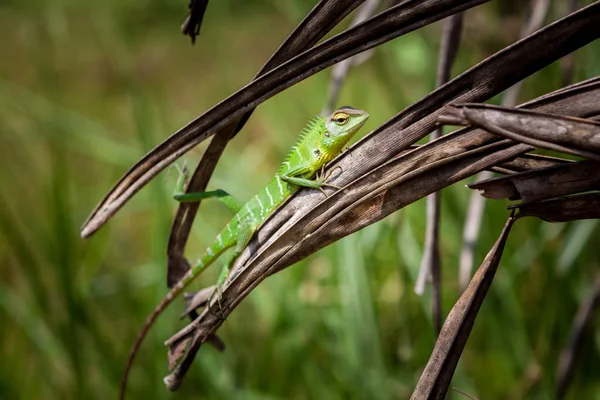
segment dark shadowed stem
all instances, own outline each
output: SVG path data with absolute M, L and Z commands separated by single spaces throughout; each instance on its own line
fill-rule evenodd
M 485 199 L 476 192 L 472 192 L 463 230 L 463 245 L 461 251 L 459 265 L 459 283 L 461 290 L 465 289 L 469 283 L 473 267 L 476 243 L 479 236 L 483 214 L 485 207 Z M 547 14 L 550 2 L 549 0 L 532 0 L 532 6 L 529 18 L 525 23 L 521 31 L 521 37 L 525 37 L 540 29 Z M 507 89 L 503 98 L 502 105 L 508 107 L 514 107 L 517 103 L 520 90 L 522 85 L 522 80 L 511 87 Z M 486 180 L 492 178 L 493 173 L 486 171 L 482 171 L 476 178 L 477 181 Z
M 441 296 L 441 273 L 439 243 L 440 197 L 439 191 L 427 196 L 427 224 L 423 258 L 421 263 L 419 276 L 414 290 L 421 295 L 424 291 L 425 283 L 430 276 L 432 281 L 432 295 L 433 319 L 436 332 L 439 333 L 442 325 Z M 455 59 L 460 41 L 460 37 L 462 29 L 463 13 L 459 13 L 449 17 L 445 20 L 439 54 L 439 60 L 436 81 L 436 88 L 442 85 L 450 79 L 451 69 Z M 442 135 L 443 128 L 441 127 L 432 133 L 430 139 L 433 140 Z
M 569 54 L 561 59 L 560 65 L 561 67 L 561 86 L 567 86 L 573 82 L 574 70 L 574 54 Z M 580 0 L 570 0 L 568 4 L 568 8 L 567 13 L 572 13 L 580 7 Z
M 477 400 L 477 399 L 460 390 L 455 387 L 454 386 L 453 390 L 458 393 L 467 398 L 473 400 Z
M 359 64 L 369 59 L 375 50 L 371 49 L 340 62 L 332 67 L 332 71 L 327 104 L 323 110 L 321 115 L 329 115 L 336 108 L 336 104 L 338 100 L 340 91 L 342 86 L 351 67 Z M 353 27 L 359 24 L 373 16 L 381 3 L 381 0 L 366 0 L 362 6 L 356 12 L 350 26 Z
M 557 381 L 556 398 L 560 399 L 564 398 L 572 378 L 575 361 L 581 350 L 585 330 L 594 314 L 594 311 L 600 302 L 600 272 L 595 275 L 593 290 L 591 296 L 582 302 L 576 315 L 568 342 L 560 355 L 557 371 Z
M 208 0 L 190 0 L 188 7 L 190 11 L 184 22 L 181 27 L 181 32 L 185 35 L 191 36 L 190 37 L 193 45 L 195 43 L 195 39 L 199 34 L 204 15 L 208 4 Z

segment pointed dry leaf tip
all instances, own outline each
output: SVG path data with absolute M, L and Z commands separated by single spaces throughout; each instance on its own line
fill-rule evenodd
M 508 235 L 515 220 L 512 212 L 492 249 L 488 253 L 467 287 L 448 315 L 428 362 L 418 382 L 410 400 L 425 399 L 441 399 L 445 398 L 457 364 L 473 328 L 476 317 L 492 283 L 501 258 Z
M 181 381 L 174 378 L 172 374 L 169 374 L 163 378 L 163 381 L 166 387 L 171 391 L 175 391 L 180 387 Z

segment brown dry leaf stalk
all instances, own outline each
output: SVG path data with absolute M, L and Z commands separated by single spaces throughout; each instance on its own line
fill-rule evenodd
M 521 109 L 515 109 L 483 104 L 460 104 L 446 107 L 446 113 L 439 120 L 443 123 L 477 127 L 498 135 L 504 137 L 539 148 L 552 150 L 593 160 L 600 161 L 600 123 L 592 120 L 558 115 Z
M 364 0 L 341 0 L 333 3 L 325 1 L 319 2 L 299 24 L 275 53 L 260 70 L 257 76 L 261 75 L 315 44 L 341 20 Z M 184 255 L 184 251 L 195 217 L 200 205 L 200 201 L 193 203 L 180 203 L 171 230 L 167 248 L 167 286 L 171 289 L 191 267 Z M 187 193 L 204 191 L 228 142 L 243 126 L 250 117 L 253 109 L 245 114 L 231 122 L 215 134 L 193 174 L 191 179 L 186 188 Z M 184 25 L 193 42 L 199 30 L 204 9 L 199 9 L 199 1 L 192 3 L 190 15 Z M 211 336 L 208 341 L 220 350 L 224 350 L 224 344 L 217 336 Z M 195 25 L 194 31 L 190 31 L 190 24 Z M 192 318 L 196 317 L 191 313 Z
M 181 32 L 185 35 L 191 36 L 190 37 L 193 45 L 196 38 L 199 34 L 205 12 L 208 5 L 208 0 L 190 0 L 188 7 L 190 11 L 184 22 L 181 27 Z
M 281 207 L 259 230 L 236 264 L 233 278 L 223 290 L 222 311 L 224 318 L 267 276 L 288 266 L 338 239 L 381 219 L 400 208 L 440 189 L 492 166 L 506 162 L 531 150 L 530 146 L 499 139 L 495 136 L 480 130 L 464 129 L 412 150 L 406 151 L 412 144 L 436 128 L 436 118 L 441 112 L 444 103 L 468 99 L 481 101 L 499 92 L 569 51 L 590 41 L 598 31 L 593 29 L 591 15 L 599 16 L 596 2 L 593 14 L 585 9 L 545 28 L 541 31 L 493 56 L 450 82 L 396 116 L 364 139 L 334 162 L 332 166 L 340 165 L 344 172 L 333 178 L 332 183 L 345 187 L 326 199 L 317 191 L 301 191 Z M 200 344 L 224 322 L 214 314 L 219 311 L 214 301 L 196 320 L 166 342 L 169 348 L 192 340 L 191 351 L 184 356 L 183 361 L 166 380 L 172 389 L 177 387 L 181 382 Z M 583 116 L 598 113 L 598 102 L 590 103 L 590 98 L 598 94 L 598 81 L 590 81 L 557 92 L 527 105 L 549 111 Z M 531 52 L 530 46 L 537 48 L 549 40 L 556 44 L 544 52 Z
M 494 135 L 479 130 L 462 129 L 425 145 L 415 147 L 369 174 L 347 186 L 343 192 L 337 192 L 323 202 L 314 204 L 311 200 L 321 200 L 323 195 L 306 193 L 300 198 L 291 200 L 272 217 L 259 231 L 248 250 L 244 252 L 236 267 L 233 280 L 224 290 L 224 304 L 231 299 L 231 303 L 224 307 L 225 316 L 265 277 L 289 265 L 322 247 L 348 234 L 380 219 L 397 209 L 430 193 L 490 166 L 504 163 L 532 148 L 526 145 L 508 145 L 510 141 L 498 141 Z M 584 115 L 599 112 L 597 103 L 594 110 L 589 101 L 600 91 L 600 82 L 583 82 L 526 105 L 561 112 L 567 111 Z M 167 342 L 170 347 L 193 340 L 194 346 L 202 343 L 207 336 L 218 329 L 222 321 L 213 316 L 217 309 L 205 310 L 195 322 L 185 328 Z M 184 359 L 185 363 L 181 365 L 169 376 L 168 381 L 176 386 L 180 383 L 195 353 L 189 353 Z M 309 216 L 314 218 L 308 226 L 301 226 L 299 220 L 305 212 L 304 223 Z M 551 162 L 553 158 L 528 157 L 534 162 Z M 317 230 L 310 233 L 303 233 L 303 228 Z M 248 262 L 248 257 L 254 253 L 259 255 Z M 346 209 L 336 216 L 337 208 Z M 335 218 L 330 217 L 327 213 L 334 214 Z M 387 181 L 389 185 L 382 186 Z
M 477 182 L 467 187 L 478 190 L 481 196 L 492 199 L 501 199 L 520 200 L 524 203 L 530 203 L 555 197 L 593 190 L 600 188 L 600 163 L 592 161 L 584 161 L 536 169 L 499 178 Z
M 497 141 L 489 145 L 468 151 L 459 151 L 458 155 L 433 161 L 434 154 L 440 154 L 432 148 L 430 153 L 424 146 L 378 169 L 321 202 L 310 212 L 299 219 L 290 222 L 291 226 L 283 226 L 272 239 L 258 250 L 258 255 L 249 261 L 225 287 L 219 313 L 219 305 L 214 302 L 205 309 L 197 320 L 183 329 L 166 343 L 171 350 L 192 341 L 191 348 L 196 348 L 195 344 L 204 342 L 222 323 L 224 318 L 268 275 L 292 264 L 319 249 L 388 215 L 396 210 L 421 198 L 434 191 L 465 178 L 489 166 L 515 157 L 527 148 L 523 145 L 514 146 L 508 141 Z M 190 364 L 193 354 L 184 357 L 184 363 L 178 366 L 165 380 L 171 389 L 177 387 Z M 461 147 L 469 144 L 456 140 L 451 144 Z M 421 163 L 428 153 L 432 159 L 430 163 Z
M 515 218 L 510 216 L 494 246 L 487 255 L 482 264 L 473 277 L 470 283 L 450 312 L 444 324 L 428 362 L 411 396 L 411 400 L 424 400 L 445 399 L 451 381 L 457 364 L 463 351 L 473 326 L 479 310 L 487 294 L 498 267 L 507 238 Z
M 586 219 L 600 219 L 600 194 L 596 193 L 589 193 L 563 197 L 522 205 L 516 204 L 508 208 L 519 208 L 519 216 L 533 216 L 548 222 L 565 222 Z

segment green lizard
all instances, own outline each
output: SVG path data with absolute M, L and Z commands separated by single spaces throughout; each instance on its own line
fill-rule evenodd
M 236 214 L 206 250 L 204 254 L 197 262 L 163 299 L 147 319 L 131 349 L 122 380 L 120 398 L 124 397 L 128 374 L 134 358 L 144 338 L 155 320 L 177 295 L 226 250 L 233 247 L 233 251 L 227 258 L 217 283 L 219 300 L 221 295 L 221 288 L 228 278 L 230 268 L 242 252 L 259 226 L 269 217 L 278 206 L 301 187 L 321 189 L 326 186 L 336 187 L 326 183 L 327 177 L 322 175 L 324 166 L 342 151 L 344 146 L 362 126 L 369 116 L 367 112 L 349 107 L 342 107 L 326 118 L 319 116 L 308 123 L 296 145 L 291 149 L 282 165 L 267 186 L 243 206 L 223 190 L 175 195 L 176 200 L 190 202 L 209 197 L 217 197 Z

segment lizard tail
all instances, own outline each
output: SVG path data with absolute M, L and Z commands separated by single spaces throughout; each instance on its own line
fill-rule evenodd
M 157 318 L 186 287 L 207 267 L 215 261 L 218 257 L 227 247 L 228 243 L 225 245 L 219 245 L 208 249 L 204 255 L 195 266 L 194 265 L 169 292 L 147 318 L 142 328 L 138 334 L 130 351 L 122 378 L 120 389 L 119 399 L 123 400 L 125 396 L 126 387 L 129 373 L 135 357 L 140 347 L 148 332 Z
M 129 373 L 135 357 L 140 347 L 148 332 L 157 318 L 162 312 L 183 290 L 191 280 L 190 279 L 193 275 L 190 270 L 175 287 L 174 286 L 166 296 L 148 317 L 136 338 L 134 343 L 131 348 L 122 378 L 120 389 L 119 399 L 123 400 L 125 396 L 126 387 Z

